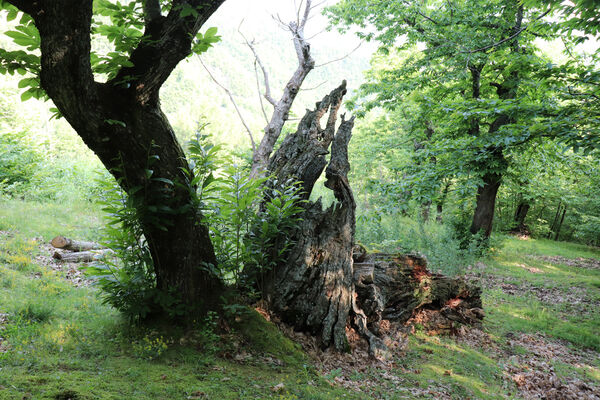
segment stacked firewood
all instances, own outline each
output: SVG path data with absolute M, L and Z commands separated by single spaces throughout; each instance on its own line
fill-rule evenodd
M 89 262 L 99 260 L 113 253 L 111 250 L 99 244 L 94 242 L 74 240 L 63 236 L 57 236 L 51 240 L 51 245 L 56 249 L 53 254 L 53 258 L 65 262 Z

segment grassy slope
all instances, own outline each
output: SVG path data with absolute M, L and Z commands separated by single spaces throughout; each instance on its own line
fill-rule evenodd
M 357 393 L 327 383 L 345 372 L 330 370 L 320 375 L 297 345 L 282 336 L 277 329 L 254 313 L 242 316 L 240 321 L 232 323 L 233 332 L 219 340 L 200 322 L 196 331 L 182 332 L 129 329 L 112 309 L 102 304 L 93 290 L 75 287 L 60 277 L 65 273 L 40 265 L 38 245 L 59 233 L 81 238 L 97 238 L 99 221 L 97 212 L 85 205 L 69 207 L 12 201 L 0 203 L 0 256 L 0 338 L 0 382 L 0 399 L 46 398 L 113 399 L 174 399 L 197 398 L 224 399 L 293 398 L 308 399 L 362 398 L 434 398 L 437 390 L 453 398 L 514 398 L 515 385 L 504 377 L 503 365 L 511 361 L 497 351 L 506 348 L 510 335 L 515 332 L 541 333 L 550 340 L 566 339 L 576 348 L 590 347 L 600 351 L 600 321 L 596 312 L 575 312 L 566 303 L 545 303 L 526 291 L 513 296 L 494 286 L 484 290 L 484 301 L 487 314 L 485 325 L 495 347 L 486 348 L 449 338 L 430 337 L 418 330 L 410 339 L 408 347 L 397 356 L 389 372 L 397 378 L 391 379 L 377 370 L 362 369 L 344 377 L 355 382 L 376 382 L 366 393 Z M 574 286 L 597 302 L 600 283 L 600 271 L 577 268 L 532 258 L 527 255 L 600 258 L 600 251 L 577 245 L 544 241 L 511 239 L 504 240 L 503 247 L 493 255 L 481 273 L 503 283 L 552 289 L 554 293 L 570 293 Z M 553 362 L 558 377 L 574 376 L 600 383 L 600 360 L 595 359 L 579 367 Z M 272 388 L 284 382 L 282 391 L 273 392 Z M 516 349 L 524 355 L 528 349 Z

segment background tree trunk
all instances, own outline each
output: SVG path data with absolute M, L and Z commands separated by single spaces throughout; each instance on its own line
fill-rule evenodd
M 478 188 L 478 192 L 476 200 L 476 206 L 470 230 L 471 234 L 476 234 L 482 231 L 484 238 L 488 238 L 491 234 L 497 193 L 501 183 L 501 175 L 493 173 L 489 173 L 483 176 L 483 185 Z

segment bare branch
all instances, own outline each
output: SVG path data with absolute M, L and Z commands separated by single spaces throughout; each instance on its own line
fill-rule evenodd
M 265 110 L 263 99 L 263 97 L 261 94 L 260 82 L 258 70 L 258 63 L 256 59 L 255 60 L 254 65 L 256 82 L 257 86 L 257 91 L 261 108 L 261 110 L 265 119 L 265 121 L 268 125 L 269 121 L 269 120 Z
M 355 52 L 361 47 L 364 42 L 362 40 L 355 48 L 348 53 L 341 57 L 336 59 L 331 60 L 321 64 L 315 66 L 315 68 L 322 67 L 329 64 L 340 61 L 348 57 Z
M 253 151 L 254 152 L 256 151 L 256 147 L 252 132 L 245 120 L 242 114 L 233 97 L 232 93 L 223 85 L 217 80 L 208 68 L 204 63 L 202 59 L 199 55 L 196 55 L 199 61 L 208 74 L 215 84 L 216 84 L 227 94 L 237 113 L 239 117 L 249 136 L 251 143 Z
M 309 88 L 301 88 L 301 91 L 309 91 L 317 89 L 327 83 L 327 81 L 324 81 L 322 82 L 316 86 Z
M 239 29 L 238 27 L 238 31 L 244 40 L 246 44 L 251 50 L 255 58 L 255 64 L 257 63 L 261 70 L 262 70 L 265 87 L 265 91 L 264 96 L 267 101 L 274 106 L 276 105 L 276 101 L 273 98 L 271 94 L 269 79 L 267 71 L 262 62 L 254 45 L 254 41 L 249 41 L 244 35 L 241 31 L 241 23 Z
M 301 22 L 300 20 L 298 24 L 299 28 L 302 32 L 308 20 L 311 9 L 312 0 L 306 0 L 306 5 L 304 13 Z

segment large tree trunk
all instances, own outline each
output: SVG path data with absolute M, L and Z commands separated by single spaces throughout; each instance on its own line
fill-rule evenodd
M 347 329 L 353 326 L 369 343 L 370 354 L 382 357 L 387 353 L 380 326 L 384 319 L 404 323 L 418 310 L 429 305 L 438 309 L 445 307 L 447 300 L 469 297 L 469 309 L 481 307 L 477 289 L 462 290 L 468 287 L 448 278 L 453 284 L 440 283 L 446 281 L 426 271 L 423 260 L 419 263 L 402 263 L 371 262 L 365 253 L 353 255 L 355 220 L 355 200 L 347 178 L 349 168 L 347 149 L 353 125 L 353 118 L 347 121 L 343 117 L 337 132 L 335 128 L 337 115 L 345 90 L 345 82 L 322 100 L 313 111 L 308 111 L 300 123 L 296 133 L 288 136 L 269 162 L 269 172 L 275 176 L 274 182 L 285 182 L 292 178 L 300 180 L 304 191 L 304 198 L 308 199 L 315 183 L 327 164 L 326 156 L 331 143 L 331 157 L 325 172 L 326 186 L 334 192 L 337 202 L 324 211 L 320 202 L 306 202 L 301 224 L 290 237 L 293 247 L 285 260 L 280 260 L 268 276 L 262 290 L 272 310 L 284 321 L 298 329 L 310 332 L 318 337 L 323 347 L 332 346 L 341 351 L 348 350 Z M 329 112 L 325 128 L 321 128 L 321 119 Z M 427 280 L 421 279 L 423 274 L 428 276 Z M 467 321 L 459 316 L 456 320 Z M 418 277 L 418 283 L 412 279 Z
M 507 168 L 507 161 L 503 154 L 503 146 L 493 146 L 480 150 L 490 154 L 481 167 L 487 171 L 483 177 L 483 185 L 479 187 L 476 202 L 476 206 L 470 230 L 473 235 L 482 231 L 486 240 L 491 234 L 497 193 L 501 183 L 502 177 Z M 501 83 L 491 82 L 491 86 L 495 87 L 499 100 L 511 100 L 516 98 L 519 85 L 519 70 L 514 67 Z M 519 4 L 515 12 L 515 24 L 512 29 L 514 36 L 510 43 L 511 51 L 516 54 L 521 51 L 518 45 L 518 32 L 520 32 L 523 18 L 523 5 Z M 507 114 L 500 114 L 491 124 L 488 133 L 490 137 L 498 133 L 503 126 L 511 124 L 515 122 L 514 116 Z M 475 86 L 475 80 L 479 81 L 481 75 L 473 74 L 473 81 Z M 479 135 L 478 131 L 474 134 Z
M 158 288 L 177 296 L 191 308 L 201 308 L 211 305 L 222 287 L 220 280 L 207 272 L 206 264 L 217 264 L 207 228 L 200 222 L 201 218 L 193 203 L 191 182 L 188 163 L 171 127 L 159 104 L 159 89 L 176 65 L 190 53 L 192 39 L 202 25 L 224 0 L 189 1 L 199 12 L 193 16 L 181 17 L 179 9 L 175 6 L 166 17 L 151 9 L 152 1 L 145 2 L 146 26 L 144 38 L 130 55 L 131 66 L 122 68 L 114 79 L 105 83 L 95 82 L 90 63 L 90 36 L 92 16 L 92 0 L 58 0 L 50 2 L 28 2 L 16 0 L 11 2 L 33 17 L 41 38 L 41 85 L 65 118 L 129 194 L 136 197 L 140 221 L 152 255 Z

